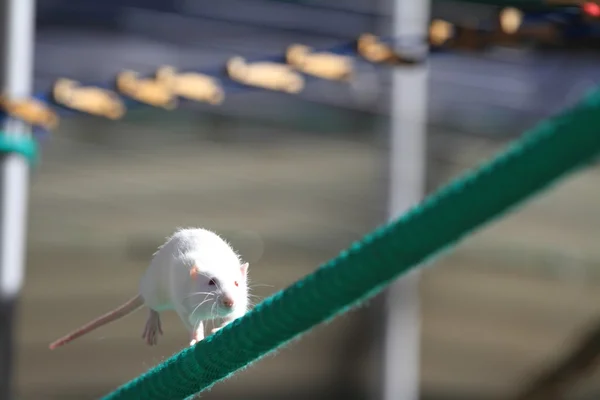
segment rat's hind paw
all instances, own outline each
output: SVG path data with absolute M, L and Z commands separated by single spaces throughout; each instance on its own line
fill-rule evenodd
M 157 344 L 157 338 L 158 334 L 163 334 L 161 324 L 159 313 L 155 311 L 151 310 L 146 323 L 144 331 L 142 335 L 148 345 L 152 346 Z

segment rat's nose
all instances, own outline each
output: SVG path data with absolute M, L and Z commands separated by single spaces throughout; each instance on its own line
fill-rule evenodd
M 234 304 L 234 300 L 228 297 L 225 297 L 222 301 L 222 303 L 225 307 L 230 308 L 232 308 Z

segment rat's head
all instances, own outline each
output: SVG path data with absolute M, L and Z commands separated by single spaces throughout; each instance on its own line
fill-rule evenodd
M 201 268 L 194 266 L 190 271 L 190 276 L 192 280 L 194 289 L 198 293 L 206 293 L 203 304 L 199 306 L 198 313 L 211 317 L 224 317 L 230 314 L 246 311 L 248 302 L 247 298 L 248 294 L 247 283 L 248 263 L 238 263 L 231 267 L 222 265 L 216 268 Z

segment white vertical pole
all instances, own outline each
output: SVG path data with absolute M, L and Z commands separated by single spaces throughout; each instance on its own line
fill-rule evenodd
M 23 281 L 28 197 L 29 170 L 27 160 L 18 154 L 5 154 L 0 156 L 0 339 L 0 400 L 10 400 L 14 398 L 13 390 L 14 318 L 16 305 Z M 0 88 L 3 95 L 10 99 L 16 99 L 30 95 L 32 83 L 35 21 L 35 0 L 0 0 Z M 7 135 L 30 135 L 30 127 L 22 122 L 7 118 L 0 129 Z
M 424 193 L 427 103 L 427 87 L 428 69 L 426 65 L 396 68 L 392 73 L 392 85 L 390 119 L 390 171 L 389 218 L 396 218 L 421 199 Z M 385 294 L 385 306 L 383 356 L 383 400 L 418 400 L 420 396 L 420 327 L 419 272 L 412 272 L 401 279 L 389 288 Z M 397 39 L 403 38 L 426 37 L 429 24 L 429 0 L 392 0 L 392 36 Z

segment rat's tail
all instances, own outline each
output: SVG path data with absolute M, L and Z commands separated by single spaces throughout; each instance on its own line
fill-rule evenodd
M 122 318 L 138 309 L 144 305 L 144 301 L 141 295 L 138 295 L 117 308 L 101 316 L 78 329 L 59 339 L 50 344 L 49 347 L 52 350 L 68 343 L 79 337 L 84 335 L 104 325 Z

